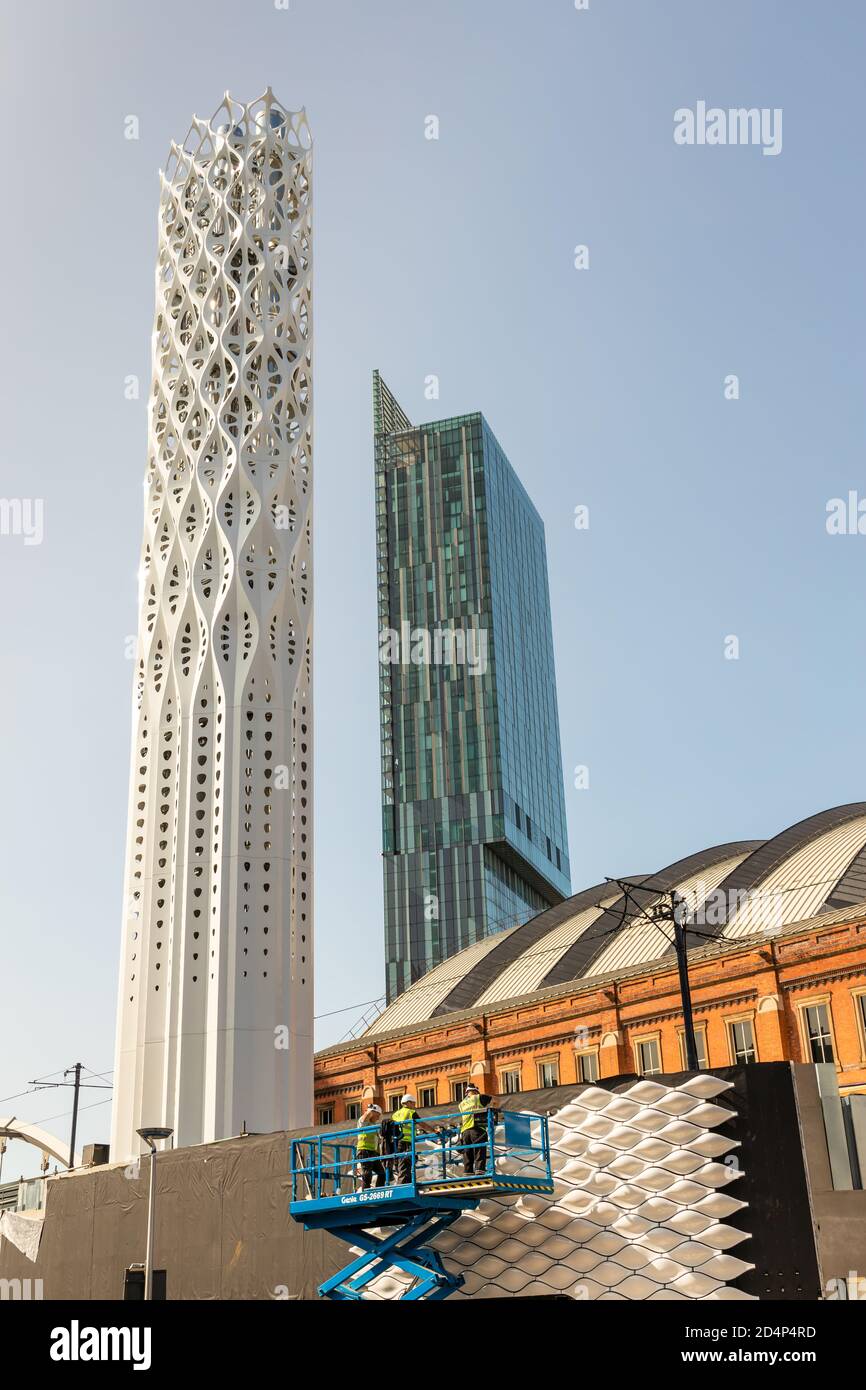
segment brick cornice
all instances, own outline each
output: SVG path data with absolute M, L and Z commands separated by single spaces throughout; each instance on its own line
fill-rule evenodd
M 516 1040 L 510 1045 L 503 1043 L 489 1048 L 489 1055 L 492 1060 L 512 1055 L 516 1052 L 550 1051 L 551 1047 L 560 1046 L 573 1047 L 575 1043 L 574 1030 L 541 1036 L 537 1035 L 529 1039 Z M 600 1036 L 604 1030 L 600 1024 L 587 1027 L 588 1034 Z
M 853 977 L 866 975 L 866 967 L 862 964 L 857 964 L 847 967 L 838 966 L 834 968 L 816 971 L 806 975 L 792 977 L 781 981 L 780 986 L 783 991 L 790 992 L 803 988 L 811 989 L 817 984 L 846 980 Z
M 692 999 L 693 1011 L 696 1016 L 741 1005 L 745 1002 L 755 1002 L 760 996 L 756 988 L 746 989 L 734 992 L 727 992 L 723 995 L 701 1001 Z M 635 1013 L 630 1015 L 624 1011 L 622 1015 L 622 1026 L 631 1029 L 651 1023 L 660 1022 L 682 1017 L 682 1006 L 678 1003 L 667 1009 L 660 1009 L 649 1012 Z
M 417 1065 L 391 1071 L 380 1070 L 378 1080 L 381 1087 L 388 1087 L 393 1084 L 402 1083 L 409 1078 L 420 1078 L 429 1077 L 431 1081 L 435 1079 L 436 1075 L 444 1072 L 461 1071 L 468 1071 L 472 1063 L 472 1059 L 466 1056 L 444 1060 L 438 1058 L 429 1061 L 424 1065 Z

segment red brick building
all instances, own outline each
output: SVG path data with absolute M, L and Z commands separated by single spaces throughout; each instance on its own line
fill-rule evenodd
M 394 1001 L 362 1038 L 318 1053 L 315 1076 L 317 1122 L 352 1121 L 369 1098 L 390 1109 L 405 1090 L 412 1091 L 421 1107 L 458 1100 L 470 1078 L 492 1094 L 504 1094 L 634 1072 L 649 1074 L 686 1069 L 677 963 L 664 929 L 647 919 L 644 909 L 675 889 L 689 902 L 691 990 L 700 1066 L 716 1067 L 754 1060 L 834 1061 L 842 1094 L 866 1090 L 866 803 L 821 812 L 769 841 L 723 845 L 682 860 L 650 877 L 627 904 L 616 885 L 598 885 L 506 932 L 484 939 L 436 967 Z

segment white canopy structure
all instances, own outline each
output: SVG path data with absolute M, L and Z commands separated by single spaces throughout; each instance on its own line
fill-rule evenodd
M 42 1152 L 50 1155 L 66 1166 L 69 1160 L 69 1144 L 36 1125 L 12 1117 L 0 1118 L 0 1138 L 17 1139 L 39 1148 Z M 73 1166 L 79 1166 L 81 1162 L 80 1152 L 75 1154 Z

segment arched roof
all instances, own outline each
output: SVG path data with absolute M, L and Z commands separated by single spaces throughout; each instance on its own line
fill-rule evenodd
M 781 909 L 785 922 L 799 921 L 819 912 L 838 889 L 852 860 L 858 856 L 866 841 L 866 803 L 851 803 L 821 812 L 794 824 L 766 842 L 731 872 L 718 886 L 719 894 L 726 898 L 726 906 L 718 915 L 720 920 L 704 929 L 725 937 L 748 935 L 760 925 L 763 914 Z M 770 901 L 772 895 L 785 895 L 788 902 Z M 745 906 L 739 906 L 740 898 L 745 898 Z
M 697 949 L 713 937 L 734 940 L 801 922 L 821 913 L 866 903 L 866 806 L 865 802 L 836 807 L 796 823 L 771 839 L 726 843 L 686 857 L 651 875 L 630 877 L 632 908 L 625 903 L 617 885 L 606 882 L 584 890 L 518 926 L 486 938 L 447 959 L 411 986 L 376 1019 L 364 1036 L 376 1035 L 476 1007 L 483 1008 L 573 980 L 617 973 L 659 959 L 673 949 L 668 935 L 640 913 L 674 888 L 688 900 L 693 931 L 690 944 Z
M 66 1165 L 69 1159 L 69 1144 L 37 1126 L 17 1119 L 13 1116 L 0 1119 L 0 1138 L 20 1140 L 36 1147 Z M 75 1166 L 80 1162 L 80 1155 L 75 1155 Z

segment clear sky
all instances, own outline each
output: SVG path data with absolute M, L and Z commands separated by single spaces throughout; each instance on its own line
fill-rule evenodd
M 81 1062 L 111 1073 L 120 931 L 136 599 L 160 165 L 195 113 L 210 116 L 227 90 L 248 101 L 270 86 L 284 104 L 307 107 L 315 139 L 316 972 L 320 1046 L 336 1042 L 383 989 L 371 375 L 376 366 L 415 420 L 482 409 L 546 522 L 574 890 L 610 875 L 650 871 L 715 842 L 770 835 L 809 813 L 863 796 L 864 536 L 828 536 L 827 500 L 866 490 L 863 455 L 864 296 L 863 65 L 866 9 L 858 0 L 662 0 L 592 0 L 583 12 L 564 0 L 290 0 L 288 11 L 267 0 L 88 0 L 2 3 L 4 126 L 2 497 L 43 501 L 44 540 L 0 535 L 5 679 L 0 687 L 2 963 L 0 967 L 0 1109 L 67 1132 L 69 1092 L 14 1097 L 30 1080 Z M 757 147 L 675 144 L 674 111 L 697 105 L 783 109 L 783 150 L 770 158 Z M 85 1095 L 81 1141 L 107 1138 L 109 1110 L 97 1091 Z M 13 1145 L 3 1176 L 34 1169 L 33 1156 Z M 424 378 L 437 375 L 440 400 L 424 400 Z M 576 506 L 589 506 L 589 530 L 574 529 Z M 127 376 L 141 378 L 140 400 L 125 399 Z M 589 789 L 574 789 L 575 766 L 589 768 Z M 589 247 L 589 269 L 574 268 L 576 245 Z M 728 375 L 739 376 L 739 400 L 724 398 Z M 439 140 L 424 138 L 429 115 L 439 118 Z M 725 659 L 728 637 L 739 638 L 739 660 Z

